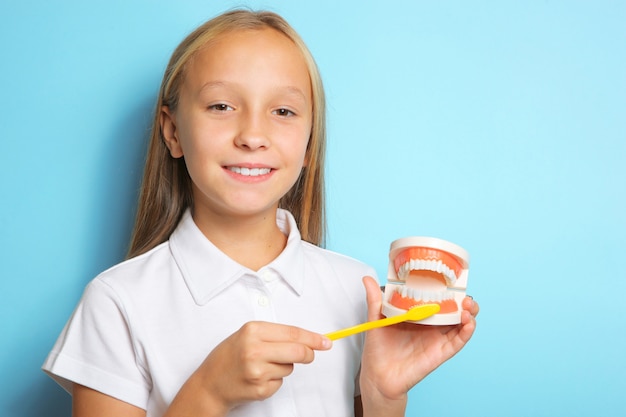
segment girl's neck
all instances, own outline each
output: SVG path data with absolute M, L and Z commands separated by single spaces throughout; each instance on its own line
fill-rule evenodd
M 276 210 L 271 211 L 253 216 L 235 216 L 227 217 L 202 210 L 194 210 L 193 217 L 196 224 L 206 237 L 219 249 L 232 259 L 242 265 L 256 271 L 274 260 L 283 250 L 286 245 L 287 238 L 278 227 L 276 220 Z

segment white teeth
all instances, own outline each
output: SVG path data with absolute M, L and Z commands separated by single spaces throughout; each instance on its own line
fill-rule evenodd
M 439 303 L 443 301 L 454 299 L 454 294 L 448 291 L 425 291 L 413 288 L 406 286 L 402 286 L 402 288 L 397 288 L 401 296 L 411 298 L 417 301 L 430 302 L 437 302 Z
M 229 170 L 235 173 L 245 176 L 256 176 L 269 174 L 271 170 L 270 168 L 258 168 L 236 167 L 228 167 Z
M 443 274 L 449 286 L 454 286 L 457 280 L 456 273 L 440 260 L 436 261 L 432 260 L 411 259 L 399 267 L 398 273 L 398 277 L 403 280 L 406 280 L 411 270 L 428 270 Z

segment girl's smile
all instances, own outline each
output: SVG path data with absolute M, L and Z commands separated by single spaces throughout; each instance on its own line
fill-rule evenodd
M 231 174 L 233 178 L 239 181 L 263 181 L 269 178 L 272 172 L 273 172 L 272 168 L 261 166 L 247 166 L 244 164 L 237 166 L 229 166 L 225 167 Z

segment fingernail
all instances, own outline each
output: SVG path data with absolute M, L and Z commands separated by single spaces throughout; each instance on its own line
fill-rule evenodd
M 325 337 L 324 336 L 322 343 L 323 348 L 326 349 L 330 349 L 332 346 L 332 342 L 329 338 Z

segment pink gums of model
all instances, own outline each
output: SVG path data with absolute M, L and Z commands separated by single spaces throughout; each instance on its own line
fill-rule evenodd
M 460 323 L 462 301 L 465 297 L 467 284 L 469 261 L 469 255 L 463 248 L 445 240 L 428 237 L 406 237 L 392 242 L 389 255 L 388 281 L 385 290 L 383 301 L 383 314 L 388 317 L 394 316 L 405 313 L 410 308 L 418 305 L 434 303 L 439 304 L 441 308 L 439 313 L 415 323 L 434 325 L 447 325 Z

